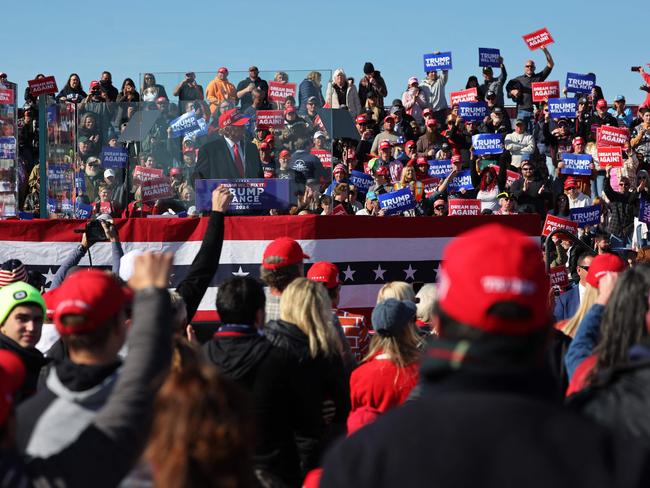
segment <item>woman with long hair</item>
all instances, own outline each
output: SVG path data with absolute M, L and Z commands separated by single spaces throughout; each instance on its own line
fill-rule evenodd
M 564 193 L 559 193 L 555 198 L 553 205 L 553 207 L 549 212 L 550 215 L 561 217 L 569 217 L 570 215 L 569 201 L 568 196 Z
M 316 108 L 321 108 L 325 103 L 322 92 L 321 83 L 322 76 L 320 72 L 316 71 L 309 72 L 305 79 L 300 83 L 298 92 L 299 96 L 299 110 L 300 115 L 304 115 L 306 112 L 307 101 L 312 97 L 316 97 L 315 104 L 316 102 Z
M 80 78 L 77 73 L 71 73 L 65 85 L 56 98 L 60 102 L 78 103 L 87 97 L 87 93 L 83 89 Z
M 154 102 L 157 98 L 162 97 L 168 99 L 165 88 L 161 85 L 156 83 L 156 79 L 153 73 L 145 73 L 143 77 L 143 81 L 140 93 L 140 97 L 142 101 L 147 102 Z
M 392 298 L 403 301 L 411 301 L 415 303 L 416 296 L 411 284 L 401 281 L 395 281 L 384 284 L 378 293 L 377 300 L 377 304 L 387 299 Z
M 575 335 L 581 322 L 589 310 L 596 301 L 598 294 L 598 289 L 595 288 L 588 283 L 585 283 L 585 291 L 580 301 L 580 304 L 574 315 L 569 319 L 563 322 L 559 322 L 556 326 L 560 331 L 571 338 L 575 337 Z
M 409 188 L 412 192 L 415 199 L 418 203 L 422 201 L 424 197 L 424 186 L 421 181 L 417 181 L 415 168 L 413 163 L 409 162 L 404 168 L 401 174 L 400 181 L 395 185 L 395 189 Z
M 140 102 L 140 96 L 137 91 L 136 86 L 134 82 L 131 78 L 125 78 L 123 82 L 117 98 L 117 103 L 132 102 Z

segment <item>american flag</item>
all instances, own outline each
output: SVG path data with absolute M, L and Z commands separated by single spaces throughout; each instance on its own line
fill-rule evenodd
M 306 269 L 315 261 L 332 261 L 339 267 L 342 286 L 339 308 L 366 316 L 375 304 L 378 291 L 388 281 L 435 283 L 437 269 L 445 245 L 459 233 L 482 224 L 497 222 L 519 229 L 531 236 L 540 236 L 540 221 L 537 215 L 458 217 L 395 217 L 309 216 L 252 217 L 226 217 L 225 239 L 218 269 L 193 321 L 206 321 L 215 319 L 215 299 L 219 283 L 233 276 L 259 276 L 259 266 L 265 247 L 276 237 L 289 236 L 297 240 L 310 257 L 306 262 Z M 48 287 L 59 266 L 79 243 L 80 235 L 73 230 L 83 228 L 85 221 L 57 220 L 11 221 L 0 221 L 0 263 L 10 259 L 19 259 L 30 269 L 38 270 L 46 276 Z M 116 219 L 116 223 L 125 253 L 133 249 L 175 252 L 171 287 L 175 286 L 182 280 L 199 249 L 208 219 L 145 218 L 139 219 Z M 96 243 L 90 251 L 94 266 L 111 267 L 110 243 Z M 89 265 L 88 255 L 79 264 Z

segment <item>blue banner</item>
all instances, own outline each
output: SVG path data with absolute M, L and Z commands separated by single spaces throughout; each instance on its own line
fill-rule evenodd
M 433 177 L 440 178 L 444 178 L 447 176 L 453 171 L 454 167 L 449 159 L 444 160 L 429 160 L 428 162 L 429 166 L 428 171 L 428 176 Z
M 548 101 L 549 113 L 552 118 L 575 118 L 577 110 L 577 100 L 574 98 L 549 98 Z
M 600 204 L 586 207 L 570 209 L 570 218 L 579 225 L 577 227 L 593 226 L 597 226 L 600 222 L 601 208 Z
M 232 180 L 218 179 L 211 179 L 207 180 L 197 179 L 195 183 L 196 197 L 196 207 L 198 211 L 209 211 L 211 207 L 211 192 L 220 185 L 226 186 L 234 196 L 229 209 L 236 211 L 254 211 L 274 209 L 288 209 L 290 194 L 289 187 L 290 181 L 286 179 L 236 179 Z
M 75 174 L 75 185 L 77 193 L 86 191 L 86 185 L 85 174 L 82 172 Z
M 371 176 L 359 171 L 352 170 L 349 179 L 349 183 L 354 185 L 360 193 L 367 193 L 368 189 L 373 185 L 374 181 Z
M 384 210 L 386 215 L 392 215 L 399 214 L 405 211 L 415 208 L 416 204 L 413 194 L 409 188 L 405 188 L 395 191 L 378 195 L 379 207 Z
M 645 199 L 642 192 L 640 199 L 639 215 L 638 217 L 640 221 L 650 225 L 650 201 Z
M 128 149 L 120 147 L 115 148 L 111 147 L 103 147 L 101 155 L 102 164 L 105 169 L 111 168 L 114 169 L 120 169 L 126 167 L 128 160 Z
M 203 118 L 199 117 L 196 121 L 197 121 L 197 128 L 189 131 L 185 133 L 185 137 L 194 141 L 197 137 L 208 134 L 208 124 Z
M 56 198 L 47 198 L 47 212 L 51 214 L 56 213 L 56 210 L 57 202 Z
M 58 122 L 58 110 L 59 106 L 57 105 L 52 105 L 47 108 L 47 124 L 50 125 L 54 124 Z
M 591 155 L 585 154 L 561 153 L 562 161 L 564 165 L 561 169 L 561 174 L 574 175 L 591 175 L 592 171 L 591 167 L 592 161 Z
M 76 218 L 81 219 L 87 219 L 91 217 L 93 208 L 92 205 L 83 203 L 78 200 L 75 205 L 75 214 Z
M 477 134 L 472 136 L 473 153 L 475 156 L 480 155 L 499 154 L 503 153 L 502 134 Z
M 566 84 L 565 84 L 567 91 L 574 93 L 582 93 L 589 94 L 594 86 L 596 82 L 596 78 L 594 74 L 583 74 L 567 72 Z
M 479 67 L 500 67 L 500 50 L 491 48 L 479 48 Z
M 34 214 L 31 212 L 25 212 L 19 211 L 17 214 L 17 215 L 20 220 L 33 220 L 34 218 Z
M 487 116 L 488 112 L 487 106 L 486 102 L 460 102 L 459 107 L 458 116 L 462 118 L 465 121 L 481 121 Z
M 68 185 L 71 185 L 71 181 L 69 178 L 72 176 L 69 173 L 70 169 L 70 165 L 66 164 L 48 163 L 47 166 L 47 181 L 48 187 L 53 188 L 62 188 Z
M 427 72 L 441 70 L 448 70 L 452 69 L 452 52 L 443 52 L 445 53 L 433 54 L 427 54 L 423 55 L 424 67 L 424 71 Z
M 64 198 L 61 202 L 61 208 L 62 212 L 67 213 L 72 213 L 73 211 L 73 206 L 72 201 L 66 198 Z
M 0 137 L 0 159 L 16 159 L 16 137 Z
M 194 111 L 186 113 L 175 119 L 171 121 L 169 126 L 172 130 L 171 137 L 173 138 L 177 138 L 182 136 L 186 133 L 198 129 L 199 127 L 196 116 Z
M 449 182 L 448 189 L 449 193 L 453 193 L 458 192 L 463 189 L 470 190 L 474 188 L 472 183 L 471 174 L 470 170 L 465 170 L 460 172 Z

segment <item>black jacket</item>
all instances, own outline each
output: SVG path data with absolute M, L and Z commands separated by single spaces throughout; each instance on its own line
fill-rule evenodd
M 25 366 L 26 372 L 25 380 L 22 387 L 15 395 L 15 399 L 21 401 L 33 395 L 36 391 L 39 377 L 41 370 L 49 361 L 37 348 L 24 348 L 4 334 L 0 333 L 0 349 L 8 350 L 19 356 Z
M 223 136 L 203 145 L 199 150 L 196 168 L 197 177 L 203 179 L 234 179 L 241 178 L 241 176 L 236 168 L 227 143 Z M 253 143 L 243 140 L 240 144 L 243 148 L 243 153 L 241 157 L 244 163 L 245 174 L 244 178 L 263 178 L 263 173 L 258 151 L 257 147 Z

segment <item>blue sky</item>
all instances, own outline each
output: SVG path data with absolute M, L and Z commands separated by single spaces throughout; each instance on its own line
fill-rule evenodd
M 422 76 L 422 54 L 436 50 L 453 52 L 453 66 L 446 92 L 463 88 L 469 75 L 479 75 L 477 47 L 500 48 L 510 77 L 522 74 L 525 60 L 531 57 L 540 69 L 545 64 L 542 51 L 530 52 L 520 36 L 543 27 L 550 29 L 556 43 L 548 47 L 557 63 L 549 79 L 564 82 L 567 71 L 582 73 L 595 72 L 608 102 L 620 93 L 631 103 L 643 101 L 645 93 L 639 90 L 643 79 L 629 67 L 650 62 L 650 54 L 642 24 L 647 12 L 647 3 L 636 0 L 615 3 L 602 1 L 576 2 L 552 0 L 533 2 L 488 2 L 484 1 L 446 2 L 343 1 L 315 2 L 302 0 L 207 2 L 126 2 L 121 0 L 96 4 L 78 1 L 36 2 L 10 2 L 3 7 L 3 44 L 6 49 L 0 59 L 0 70 L 8 73 L 10 80 L 20 84 L 21 98 L 27 80 L 40 72 L 56 76 L 60 89 L 71 72 L 79 72 L 84 88 L 105 69 L 112 72 L 116 87 L 128 76 L 138 81 L 140 72 L 213 71 L 223 64 L 235 72 L 255 63 L 262 70 L 305 70 L 343 67 L 349 77 L 360 78 L 364 61 L 372 61 L 387 80 L 390 100 L 400 97 L 409 76 Z

